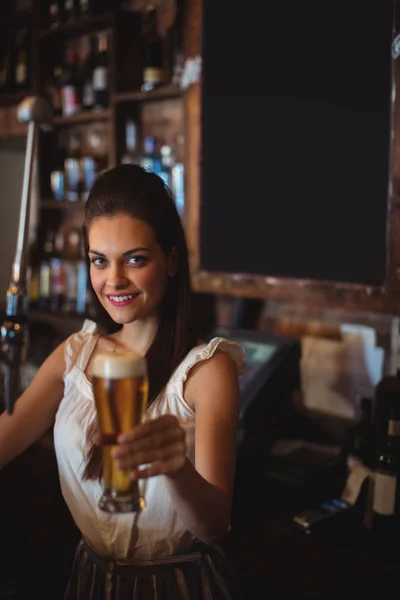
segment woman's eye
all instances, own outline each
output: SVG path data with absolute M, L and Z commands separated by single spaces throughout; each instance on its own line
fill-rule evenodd
M 127 261 L 129 265 L 138 265 L 144 263 L 146 259 L 144 256 L 130 256 Z
M 103 267 L 105 263 L 105 259 L 100 257 L 96 257 L 90 259 L 91 264 L 95 265 L 97 267 Z

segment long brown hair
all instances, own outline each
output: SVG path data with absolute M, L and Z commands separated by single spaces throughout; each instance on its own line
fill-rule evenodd
M 155 238 L 166 257 L 174 250 L 177 261 L 177 273 L 168 279 L 159 314 L 159 323 L 155 338 L 146 355 L 149 378 L 149 403 L 153 402 L 167 383 L 173 372 L 188 352 L 196 343 L 199 332 L 192 326 L 190 277 L 187 245 L 181 221 L 170 193 L 161 178 L 135 165 L 121 165 L 103 173 L 96 181 L 90 193 L 85 209 L 84 227 L 86 248 L 88 244 L 88 234 L 91 224 L 98 218 L 110 218 L 118 214 L 123 213 L 144 221 L 152 228 Z M 98 424 L 94 423 L 88 436 L 90 443 L 86 452 L 86 462 L 82 479 L 95 479 L 101 475 L 101 450 L 92 440 Z M 92 315 L 101 333 L 108 334 L 118 331 L 122 326 L 114 322 L 100 303 L 92 288 Z

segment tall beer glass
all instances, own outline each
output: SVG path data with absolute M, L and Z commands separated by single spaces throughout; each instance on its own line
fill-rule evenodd
M 112 458 L 111 453 L 116 446 L 119 434 L 130 431 L 133 427 L 141 422 L 148 401 L 148 382 L 145 358 L 131 352 L 122 354 L 109 352 L 98 353 L 94 358 L 92 370 L 95 400 L 103 449 L 103 469 L 104 489 L 99 505 L 102 510 L 113 513 L 123 513 L 141 510 L 144 506 L 144 500 L 140 493 L 138 482 L 131 480 L 129 471 L 123 471 L 117 468 L 116 461 Z

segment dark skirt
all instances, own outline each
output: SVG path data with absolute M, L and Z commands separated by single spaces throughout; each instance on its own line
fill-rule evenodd
M 238 581 L 230 564 L 222 552 L 216 548 L 201 543 L 191 548 L 189 552 L 145 564 L 124 566 L 118 565 L 111 559 L 100 557 L 83 539 L 78 546 L 70 579 L 63 600 L 225 600 L 239 600 Z

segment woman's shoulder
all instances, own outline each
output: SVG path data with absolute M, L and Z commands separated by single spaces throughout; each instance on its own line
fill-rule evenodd
M 237 343 L 221 337 L 214 337 L 210 341 L 200 343 L 191 349 L 175 371 L 171 379 L 171 382 L 184 384 L 190 374 L 201 371 L 205 372 L 211 368 L 214 369 L 218 364 L 222 365 L 223 363 L 233 365 L 237 374 L 241 374 L 244 370 L 245 366 L 245 359 L 244 350 Z
M 77 362 L 78 358 L 88 344 L 98 338 L 99 334 L 96 323 L 86 318 L 80 330 L 72 334 L 65 340 L 64 347 L 65 362 L 67 371 Z

